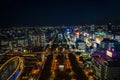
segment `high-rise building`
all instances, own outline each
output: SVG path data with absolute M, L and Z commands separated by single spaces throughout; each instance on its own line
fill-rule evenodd
M 112 39 L 106 38 L 104 38 L 101 43 L 100 45 L 102 47 L 100 48 L 109 49 L 109 50 L 115 48 L 116 45 L 119 44 L 118 41 Z
M 95 24 L 91 25 L 91 32 L 94 32 L 95 30 L 95 25 L 93 25 Z
M 46 46 L 46 36 L 44 32 L 41 34 L 41 46 L 44 47 Z
M 94 72 L 96 76 L 97 77 L 101 80 L 120 80 L 120 51 L 117 47 L 119 47 L 118 45 L 115 45 L 112 43 L 113 44 L 109 43 L 108 47 L 111 46 L 111 47 L 116 46 L 116 47 L 117 48 L 111 48 L 109 49 L 105 48 L 107 49 L 97 51 L 93 54 L 92 55 L 92 61 L 94 69 Z
M 110 21 L 108 24 L 108 32 L 111 33 L 112 33 L 112 23 Z

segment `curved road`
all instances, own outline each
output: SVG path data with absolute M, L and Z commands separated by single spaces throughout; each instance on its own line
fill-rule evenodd
M 18 79 L 20 75 L 23 70 L 23 59 L 19 58 L 21 57 L 15 56 L 17 57 L 14 57 L 5 62 L 0 68 L 0 80 L 17 80 Z

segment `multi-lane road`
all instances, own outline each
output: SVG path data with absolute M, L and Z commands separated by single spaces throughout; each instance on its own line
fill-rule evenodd
M 47 60 L 44 68 L 42 72 L 42 74 L 40 78 L 40 80 L 50 80 L 48 79 L 55 80 L 73 80 L 71 79 L 76 80 L 88 80 L 88 79 L 85 74 L 83 70 L 80 66 L 77 60 L 76 61 L 76 57 L 73 53 L 69 52 L 69 47 L 65 46 L 68 45 L 64 35 L 63 35 L 64 37 L 60 39 L 56 36 L 55 40 L 53 42 L 52 47 L 53 49 L 51 50 L 53 50 L 51 54 L 50 53 L 48 57 L 47 55 Z

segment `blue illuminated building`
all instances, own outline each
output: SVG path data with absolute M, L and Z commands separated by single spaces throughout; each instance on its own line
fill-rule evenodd
M 66 34 L 71 34 L 72 33 L 72 29 L 71 28 L 67 28 L 66 30 Z

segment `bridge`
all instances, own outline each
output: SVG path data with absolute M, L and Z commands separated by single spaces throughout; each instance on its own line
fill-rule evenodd
M 24 64 L 23 63 L 23 59 L 17 56 L 15 57 L 14 57 L 5 62 L 0 68 L 0 80 L 18 80 L 23 70 Z

